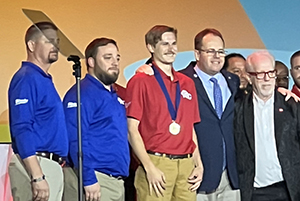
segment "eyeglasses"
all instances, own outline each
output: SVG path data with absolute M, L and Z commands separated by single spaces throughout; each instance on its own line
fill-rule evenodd
M 281 80 L 289 80 L 289 76 L 282 76 L 284 77 L 280 76 L 276 76 L 278 77 L 276 78 L 278 81 Z
M 226 55 L 226 51 L 223 49 L 216 50 L 214 49 L 205 49 L 207 50 L 200 49 L 200 51 L 202 51 L 206 53 L 208 54 L 206 55 L 213 56 L 214 56 L 217 52 L 220 57 L 225 57 Z
M 275 78 L 276 76 L 277 71 L 275 70 L 271 70 L 273 71 L 263 72 L 248 72 L 250 75 L 255 76 L 256 76 L 256 78 L 260 80 L 265 79 L 265 76 L 268 75 L 270 79 L 271 78 Z

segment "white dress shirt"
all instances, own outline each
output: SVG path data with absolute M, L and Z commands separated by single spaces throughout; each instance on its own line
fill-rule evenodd
M 278 158 L 277 151 L 275 136 L 274 125 L 274 94 L 270 99 L 265 102 L 258 97 L 255 93 L 253 93 L 254 119 L 254 128 L 255 150 L 255 170 L 254 187 L 258 188 L 268 186 L 278 182 L 283 181 L 283 177 L 280 163 Z
M 213 90 L 213 82 L 210 81 L 210 78 L 214 77 L 215 78 L 218 80 L 218 83 L 221 89 L 222 95 L 222 104 L 223 112 L 225 108 L 228 101 L 231 96 L 231 92 L 229 88 L 226 80 L 222 74 L 220 72 L 213 76 L 207 74 L 199 69 L 197 65 L 194 68 L 199 78 L 202 82 L 208 96 L 213 107 L 214 109 L 215 107 L 214 97 Z

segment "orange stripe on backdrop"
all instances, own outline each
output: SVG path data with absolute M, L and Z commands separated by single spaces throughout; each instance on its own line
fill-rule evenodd
M 154 24 L 164 24 L 176 27 L 178 30 L 178 47 L 180 52 L 185 51 L 193 50 L 193 39 L 196 34 L 203 29 L 209 27 L 214 27 L 221 31 L 224 36 L 227 48 L 265 48 L 252 24 L 238 0 L 218 0 L 210 1 L 190 0 L 186 1 L 178 0 L 155 0 L 151 1 L 129 0 L 119 0 L 109 1 L 89 0 L 85 1 L 73 0 L 46 0 L 42 1 L 38 0 L 22 1 L 1 0 L 0 15 L 0 23 L 2 28 L 0 32 L 0 103 L 0 113 L 4 112 L 7 108 L 7 91 L 10 79 L 16 70 L 20 67 L 21 61 L 26 59 L 26 54 L 24 40 L 24 35 L 26 30 L 31 24 L 22 12 L 21 8 L 40 10 L 47 14 L 70 40 L 83 52 L 88 43 L 97 37 L 105 36 L 115 39 L 118 43 L 121 55 L 121 72 L 127 66 L 139 60 L 149 57 L 149 53 L 146 49 L 144 42 L 144 35 Z M 75 79 L 72 75 L 72 64 L 66 61 L 66 58 L 60 55 L 59 61 L 54 64 L 50 70 L 55 84 L 61 97 L 63 97 L 69 87 L 75 83 Z M 124 87 L 127 81 L 121 73 L 118 83 Z M 82 60 L 83 76 L 85 71 L 84 60 Z

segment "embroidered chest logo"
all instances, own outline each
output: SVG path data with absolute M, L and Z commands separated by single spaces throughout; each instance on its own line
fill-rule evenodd
M 126 103 L 125 101 L 125 108 L 128 108 L 130 106 L 131 102 Z
M 124 105 L 125 101 L 123 100 L 119 97 L 117 99 L 120 104 Z
M 182 90 L 181 93 L 182 97 L 187 99 L 190 100 L 192 99 L 192 95 L 187 91 L 186 90 Z
M 68 108 L 72 108 L 77 107 L 77 103 L 75 102 L 68 102 L 67 107 Z
M 28 103 L 28 99 L 15 99 L 15 104 L 16 106 L 19 105 Z

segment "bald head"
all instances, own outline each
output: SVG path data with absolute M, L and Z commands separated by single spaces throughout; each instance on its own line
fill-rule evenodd
M 253 87 L 253 91 L 258 97 L 264 101 L 266 101 L 272 97 L 274 91 L 275 85 L 276 72 L 275 69 L 275 62 L 274 58 L 269 52 L 265 51 L 259 51 L 249 55 L 246 61 L 246 71 L 249 73 L 250 77 L 250 83 L 251 81 Z
M 259 52 L 255 52 L 248 56 L 246 62 L 246 71 L 249 72 L 256 72 L 258 65 L 260 65 L 265 62 L 266 62 L 267 65 L 274 70 L 275 68 L 275 62 L 274 58 L 269 52 L 265 51 L 257 51 Z

